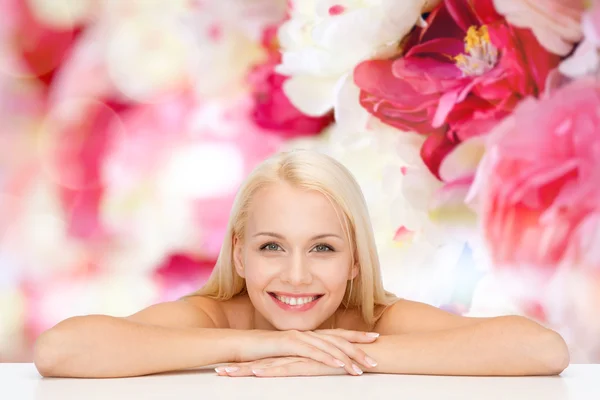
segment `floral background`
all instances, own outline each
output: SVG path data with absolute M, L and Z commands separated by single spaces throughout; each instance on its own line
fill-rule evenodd
M 242 180 L 256 164 L 276 151 L 311 147 L 336 157 L 355 174 L 370 207 L 386 288 L 403 297 L 429 303 L 457 313 L 478 316 L 524 314 L 562 333 L 570 345 L 573 363 L 600 362 L 600 56 L 600 2 L 577 0 L 199 0 L 0 0 L 0 164 L 0 362 L 30 361 L 32 344 L 39 333 L 69 316 L 94 313 L 126 315 L 154 303 L 174 299 L 199 287 L 210 273 L 220 247 L 233 197 Z

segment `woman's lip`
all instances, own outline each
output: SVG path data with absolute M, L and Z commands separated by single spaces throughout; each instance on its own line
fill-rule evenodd
M 274 294 L 281 297 L 281 296 L 293 298 L 301 298 L 312 297 L 323 296 L 323 293 L 303 293 L 297 294 L 293 293 L 281 292 L 267 292 L 270 294 Z

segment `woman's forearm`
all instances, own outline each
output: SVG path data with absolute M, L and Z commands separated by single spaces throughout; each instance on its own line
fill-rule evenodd
M 369 372 L 411 374 L 488 376 L 551 375 L 558 374 L 568 366 L 569 361 L 568 350 L 564 341 L 557 333 L 546 329 L 533 322 L 520 317 L 500 317 L 476 325 L 448 330 L 398 335 L 382 336 L 374 343 L 360 345 L 362 349 L 372 356 L 379 364 Z
M 228 329 L 171 328 L 138 323 L 115 317 L 100 315 L 91 315 L 67 319 L 40 336 L 35 345 L 34 363 L 43 376 L 64 377 L 80 377 L 99 378 L 136 376 L 168 371 L 179 370 L 226 362 L 234 361 L 236 352 L 235 348 L 237 331 Z

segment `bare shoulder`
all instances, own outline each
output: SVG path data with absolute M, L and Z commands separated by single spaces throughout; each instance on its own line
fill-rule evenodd
M 374 327 L 365 321 L 359 308 L 353 308 L 347 309 L 341 308 L 336 312 L 335 323 L 335 327 L 340 329 L 360 331 L 368 332 L 374 330 Z M 380 305 L 376 305 L 374 310 L 375 317 L 383 315 L 388 306 Z M 376 318 L 377 322 L 380 319 Z
M 253 315 L 254 308 L 247 294 L 242 293 L 230 299 L 221 301 L 206 297 L 200 296 L 190 296 L 180 300 L 190 304 L 198 313 L 205 314 L 214 322 L 214 327 L 222 329 L 233 329 L 246 330 L 253 329 Z
M 247 294 L 242 293 L 226 301 L 221 302 L 220 306 L 224 315 L 228 322 L 228 327 L 232 329 L 247 330 L 253 329 L 254 312 L 254 308 Z
M 179 301 L 188 303 L 198 311 L 209 316 L 214 323 L 215 327 L 221 329 L 230 328 L 226 311 L 226 301 L 221 301 L 207 297 L 201 296 L 190 296 L 182 299 Z
M 147 324 L 161 326 L 177 328 L 227 328 L 227 320 L 221 306 L 218 301 L 200 296 L 193 296 L 183 299 L 159 303 L 149 306 L 133 314 L 122 318 L 130 321 Z
M 337 312 L 335 318 L 335 328 L 358 331 L 362 331 L 366 332 L 371 330 L 369 325 L 365 321 L 360 310 L 356 308 L 346 309 L 340 308 Z
M 477 318 L 467 317 L 451 313 L 431 305 L 425 303 L 409 300 L 401 299 L 384 310 L 375 327 L 375 331 L 382 334 L 398 334 L 424 332 L 456 328 L 476 324 L 488 318 Z

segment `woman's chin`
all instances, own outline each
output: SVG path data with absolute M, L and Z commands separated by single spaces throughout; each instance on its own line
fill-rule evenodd
M 322 325 L 323 321 L 317 320 L 318 321 L 301 320 L 294 318 L 287 318 L 283 320 L 278 318 L 276 321 L 272 321 L 271 323 L 277 330 L 284 331 L 290 330 L 307 331 L 313 331 L 317 329 Z

